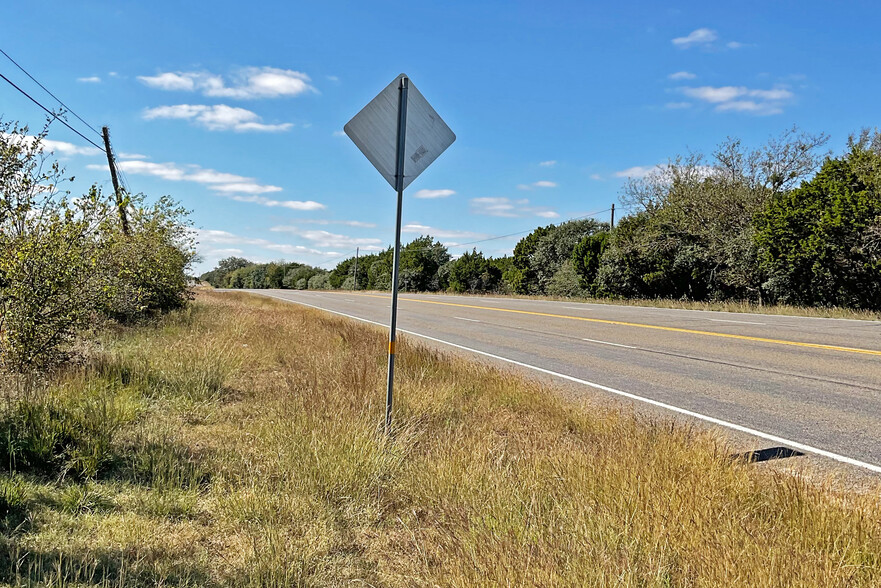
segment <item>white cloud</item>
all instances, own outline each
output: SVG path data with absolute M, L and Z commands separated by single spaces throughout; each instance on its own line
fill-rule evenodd
M 654 166 L 636 166 L 623 170 L 615 172 L 613 175 L 618 178 L 631 178 L 636 179 L 643 178 L 652 173 L 661 169 L 661 166 L 656 165 Z
M 780 106 L 772 104 L 756 102 L 751 100 L 739 100 L 723 103 L 716 107 L 716 110 L 722 112 L 728 111 L 753 113 L 759 115 L 769 115 L 780 114 L 784 111 Z
M 309 211 L 325 209 L 326 205 L 313 201 L 294 201 L 288 200 L 282 201 L 270 199 L 262 196 L 253 195 L 247 196 L 237 195 L 233 195 L 229 197 L 234 201 L 254 203 L 269 207 L 280 207 L 295 210 Z
M 271 207 L 280 207 L 296 210 L 317 210 L 325 208 L 323 204 L 312 201 L 273 200 L 258 195 L 284 191 L 280 186 L 259 184 L 254 178 L 203 168 L 197 165 L 182 165 L 170 162 L 160 163 L 138 160 L 118 161 L 119 169 L 127 173 L 157 177 L 169 181 L 183 181 L 201 184 L 214 191 L 238 201 L 249 202 Z M 88 169 L 104 169 L 102 165 L 92 164 L 87 166 Z
M 138 76 L 138 80 L 150 87 L 168 91 L 194 91 L 196 88 L 195 78 L 203 74 L 180 74 L 168 72 L 153 76 Z
M 513 200 L 503 197 L 483 197 L 481 198 L 475 198 L 470 201 L 471 209 L 471 213 L 481 215 L 512 218 L 536 216 L 547 218 L 555 218 L 560 215 L 549 208 L 529 206 L 529 199 L 523 199 Z
M 549 160 L 547 161 L 543 161 L 539 163 L 540 166 L 545 167 L 551 167 L 555 166 L 558 162 L 555 160 Z
M 712 103 L 720 103 L 729 101 L 745 94 L 748 90 L 744 87 L 726 86 L 718 87 L 704 86 L 702 87 L 692 87 L 682 88 L 682 93 L 690 97 Z
M 433 190 L 427 189 L 423 189 L 414 193 L 412 197 L 419 199 L 431 199 L 446 198 L 457 193 L 454 190 L 448 189 L 439 189 Z
M 145 120 L 164 119 L 178 119 L 189 120 L 209 130 L 216 131 L 232 130 L 238 132 L 277 132 L 286 131 L 293 127 L 292 123 L 272 124 L 265 124 L 261 122 L 261 117 L 249 110 L 225 105 L 197 105 L 181 104 L 170 106 L 163 106 L 146 109 L 142 115 Z
M 752 89 L 742 86 L 724 86 L 720 87 L 705 86 L 701 87 L 684 87 L 679 90 L 687 96 L 715 105 L 715 110 L 722 112 L 730 111 L 739 112 L 745 112 L 760 115 L 778 114 L 783 112 L 783 106 L 795 96 L 791 91 L 782 87 L 778 87 L 766 90 L 762 89 Z
M 531 184 L 520 184 L 516 187 L 521 190 L 532 190 L 536 188 L 553 188 L 559 186 L 555 182 L 543 180 L 542 181 L 538 181 Z
M 231 75 L 231 85 L 221 76 L 204 72 L 167 72 L 152 76 L 137 76 L 140 81 L 150 87 L 168 91 L 201 91 L 205 96 L 241 99 L 249 99 L 289 97 L 317 91 L 311 84 L 311 78 L 302 72 L 265 66 L 267 67 L 248 67 L 238 70 Z
M 375 228 L 377 225 L 373 223 L 351 220 L 312 219 L 295 219 L 293 222 L 304 224 L 333 225 L 340 225 L 363 228 Z
M 602 181 L 603 179 L 601 175 L 596 173 L 590 175 L 590 179 L 597 181 Z
M 733 50 L 739 49 L 745 46 L 745 44 L 740 42 L 735 41 L 731 41 L 727 43 L 726 42 L 726 47 Z
M 486 234 L 467 231 L 448 230 L 421 224 L 417 222 L 405 224 L 401 229 L 403 233 L 426 235 L 441 239 L 446 239 L 450 238 L 457 239 L 481 239 L 487 237 Z
M 279 186 L 263 185 L 252 182 L 232 182 L 230 183 L 220 183 L 210 188 L 221 193 L 237 193 L 260 194 L 276 192 L 282 191 Z
M 303 230 L 293 226 L 274 226 L 269 231 L 291 233 L 312 242 L 314 246 L 319 247 L 345 249 L 354 249 L 356 246 L 366 250 L 379 250 L 382 243 L 382 239 L 372 238 L 358 238 L 340 234 L 337 234 L 322 230 Z
M 332 136 L 337 137 L 345 137 L 346 135 L 344 131 L 340 130 L 337 130 L 332 133 Z
M 103 154 L 103 151 L 91 146 L 82 146 L 63 141 L 59 141 L 42 138 L 40 144 L 43 150 L 47 152 L 52 152 L 60 156 L 72 156 L 76 155 L 91 156 Z M 24 144 L 30 146 L 37 141 L 37 137 L 28 135 L 13 135 L 5 133 L 0 133 L 0 136 L 15 141 L 19 141 Z
M 718 35 L 715 31 L 708 28 L 700 28 L 693 31 L 684 37 L 680 37 L 672 39 L 672 43 L 678 47 L 683 48 L 687 48 L 698 45 L 706 45 L 718 39 Z
M 679 71 L 668 75 L 668 78 L 672 80 L 689 80 L 697 78 L 696 74 L 686 71 Z
M 85 77 L 77 78 L 77 82 L 84 83 L 99 83 L 102 81 L 100 77 L 96 76 L 88 76 L 90 77 Z
M 149 159 L 149 156 L 137 153 L 132 153 L 122 152 L 117 154 L 118 158 L 125 159 Z
M 243 237 L 226 231 L 216 230 L 196 229 L 195 234 L 196 238 L 200 245 L 200 253 L 205 245 L 213 248 L 214 245 L 237 245 L 241 246 L 248 245 L 258 247 L 288 255 L 302 255 L 306 254 L 317 255 L 333 255 L 337 252 L 327 252 L 300 245 L 277 243 L 264 239 Z
M 679 109 L 685 109 L 693 107 L 692 103 L 686 102 L 669 102 L 665 104 L 665 108 L 674 110 Z

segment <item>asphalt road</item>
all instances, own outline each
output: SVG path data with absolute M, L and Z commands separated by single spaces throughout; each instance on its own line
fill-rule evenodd
M 518 299 L 405 294 L 399 297 L 399 332 L 427 337 L 438 345 L 449 345 L 555 377 L 601 394 L 749 435 L 758 440 L 756 448 L 783 445 L 881 474 L 881 322 L 729 313 Z M 253 290 L 259 293 L 385 325 L 389 322 L 390 295 L 377 293 Z

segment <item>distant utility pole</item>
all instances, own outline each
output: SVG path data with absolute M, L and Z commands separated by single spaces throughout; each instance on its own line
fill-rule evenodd
M 611 217 L 610 228 L 614 229 L 615 223 L 615 205 L 616 204 L 612 203 L 611 208 Z
M 109 128 L 103 125 L 102 132 L 107 157 L 111 175 L 112 182 L 114 189 L 116 202 L 122 227 L 123 234 L 127 236 L 130 234 L 128 221 L 123 196 L 118 181 L 117 172 L 109 137 Z
M 358 260 L 359 252 L 359 247 L 356 247 L 356 254 L 354 268 L 354 285 L 353 290 L 357 290 L 358 289 L 357 278 Z

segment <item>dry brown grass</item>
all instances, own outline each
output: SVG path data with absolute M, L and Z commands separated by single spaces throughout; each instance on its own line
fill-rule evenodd
M 162 327 L 119 334 L 106 340 L 103 367 L 87 377 L 127 380 L 126 391 L 139 390 L 146 404 L 140 419 L 114 439 L 122 454 L 134 452 L 142 474 L 126 477 L 122 469 L 69 489 L 72 482 L 22 476 L 31 522 L 3 539 L 20 563 L 13 584 L 79 582 L 90 585 L 357 586 L 881 586 L 881 503 L 876 492 L 850 496 L 728 459 L 729 450 L 706 432 L 568 403 L 552 390 L 502 370 L 441 353 L 404 339 L 399 345 L 395 427 L 390 439 L 382 433 L 386 333 L 309 309 L 249 295 L 204 292 L 190 314 L 168 319 Z

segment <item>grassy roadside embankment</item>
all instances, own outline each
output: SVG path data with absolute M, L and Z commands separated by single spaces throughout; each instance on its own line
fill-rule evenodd
M 382 434 L 386 333 L 316 311 L 244 294 L 203 292 L 192 309 L 170 315 L 160 325 L 106 334 L 84 365 L 45 385 L 6 382 L 0 416 L 3 463 L 0 467 L 0 581 L 13 585 L 115 585 L 322 586 L 347 584 L 381 586 L 559 585 L 588 586 L 874 586 L 881 584 L 881 503 L 877 492 L 849 496 L 728 459 L 729 450 L 708 433 L 564 401 L 551 390 L 514 374 L 429 349 L 406 339 L 399 343 L 396 424 L 390 440 Z

